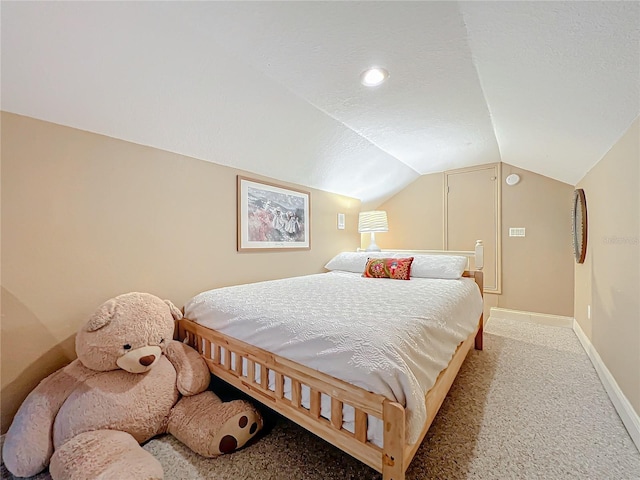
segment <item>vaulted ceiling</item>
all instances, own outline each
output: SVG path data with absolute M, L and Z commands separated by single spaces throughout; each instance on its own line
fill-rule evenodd
M 501 160 L 573 185 L 607 152 L 640 113 L 640 2 L 398 2 L 1 2 L 2 66 L 2 109 L 266 175 L 273 178 L 360 198 L 373 207 L 423 174 Z M 359 75 L 370 65 L 381 65 L 391 73 L 387 82 L 373 89 L 359 84 Z

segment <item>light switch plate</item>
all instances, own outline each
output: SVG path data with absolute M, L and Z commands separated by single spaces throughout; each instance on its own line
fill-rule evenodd
M 340 231 L 341 230 L 345 229 L 345 214 L 341 213 L 338 213 L 337 216 L 337 227 Z
M 511 227 L 510 229 L 509 227 L 509 236 L 512 237 L 525 237 L 525 228 L 521 227 L 517 227 L 515 228 Z

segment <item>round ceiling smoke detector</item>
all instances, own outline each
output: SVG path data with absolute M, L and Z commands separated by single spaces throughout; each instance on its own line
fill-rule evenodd
M 378 67 L 374 67 L 364 71 L 361 75 L 361 82 L 363 85 L 371 87 L 380 85 L 388 78 L 389 74 L 387 70 L 383 68 Z
M 513 186 L 520 182 L 520 176 L 517 174 L 511 174 L 507 176 L 505 181 L 509 186 Z

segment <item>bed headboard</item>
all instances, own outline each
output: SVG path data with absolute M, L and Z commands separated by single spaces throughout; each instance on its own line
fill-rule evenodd
M 477 240 L 475 246 L 475 250 L 465 251 L 439 250 L 416 250 L 394 249 L 382 249 L 381 252 L 400 253 L 410 255 L 424 254 L 425 255 L 454 255 L 467 257 L 467 265 L 466 270 L 482 270 L 484 265 L 484 246 L 482 240 Z M 358 248 L 357 251 L 365 251 L 364 249 Z

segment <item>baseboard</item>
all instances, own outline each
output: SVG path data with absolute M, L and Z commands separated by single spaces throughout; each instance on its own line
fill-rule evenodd
M 547 325 L 568 328 L 573 328 L 573 317 L 568 317 L 531 312 L 513 310 L 496 307 L 491 307 L 490 312 L 490 317 L 495 318 Z
M 640 416 L 636 412 L 620 388 L 617 383 L 588 338 L 583 331 L 577 321 L 573 320 L 573 329 L 576 335 L 591 361 L 602 383 L 616 410 L 639 452 L 640 452 Z

